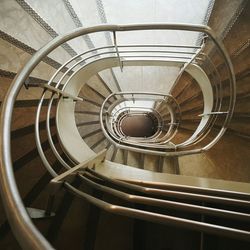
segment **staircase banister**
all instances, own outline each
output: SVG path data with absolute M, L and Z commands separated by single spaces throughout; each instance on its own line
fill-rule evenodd
M 1 194 L 6 213 L 14 233 L 20 244 L 23 248 L 32 249 L 53 249 L 50 245 L 34 226 L 31 221 L 26 211 L 21 199 L 17 188 L 13 171 L 13 166 L 11 154 L 11 145 L 10 136 L 12 116 L 13 107 L 18 94 L 25 81 L 29 76 L 33 70 L 40 62 L 43 58 L 63 43 L 77 37 L 97 32 L 108 31 L 112 32 L 115 31 L 150 30 L 161 30 L 165 29 L 172 30 L 179 30 L 201 32 L 208 34 L 218 47 L 224 58 L 227 66 L 229 70 L 230 78 L 232 82 L 231 88 L 234 95 L 232 99 L 230 99 L 229 111 L 231 112 L 234 108 L 235 96 L 235 79 L 232 64 L 228 55 L 224 47 L 220 41 L 218 41 L 213 31 L 209 27 L 202 25 L 184 24 L 168 23 L 170 24 L 158 23 L 149 23 L 147 24 L 113 25 L 107 24 L 100 25 L 87 28 L 83 27 L 76 29 L 65 34 L 58 36 L 49 42 L 34 54 L 24 67 L 15 77 L 13 83 L 9 89 L 5 98 L 2 104 L 1 113 L 1 120 L 0 129 L 2 136 L 0 146 L 1 147 L 0 154 L 1 161 L 0 176 L 0 184 Z M 228 123 L 233 115 L 229 112 L 223 128 L 213 142 L 207 145 L 206 149 L 210 148 L 220 137 L 224 133 Z

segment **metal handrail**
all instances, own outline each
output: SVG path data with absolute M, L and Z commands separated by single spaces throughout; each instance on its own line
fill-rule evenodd
M 127 112 L 128 109 L 129 111 L 129 113 L 133 113 L 134 115 L 134 109 L 140 109 L 140 113 L 143 112 L 143 113 L 152 112 L 158 121 L 158 124 L 161 124 L 161 120 L 159 112 L 153 108 L 138 107 L 134 107 L 133 105 L 133 108 L 129 107 L 126 106 L 121 108 L 114 113 L 111 114 L 111 123 L 115 123 L 118 116 L 120 117 L 120 114 L 123 113 Z M 126 100 L 124 97 L 122 98 L 117 98 L 118 101 L 117 107 L 120 103 L 125 102 L 130 99 L 126 98 Z M 112 106 L 114 110 L 115 108 L 114 104 L 116 104 L 117 102 L 117 101 L 114 103 L 113 102 Z M 148 137 L 149 140 L 152 137 Z M 158 130 L 156 133 L 159 132 Z M 116 117 L 115 119 L 113 118 Z M 120 100 L 122 99 L 122 101 Z M 118 118 L 120 119 L 122 118 Z M 155 139 L 155 136 L 154 137 Z
M 149 113 L 154 115 L 158 122 L 158 124 L 162 124 L 161 123 L 160 117 L 157 111 L 152 108 L 146 108 L 144 109 L 140 107 L 134 107 L 132 108 L 124 107 L 120 109 L 116 112 L 119 112 L 119 116 L 116 117 L 119 118 L 119 121 L 117 122 L 121 123 L 121 120 L 125 118 L 126 116 L 141 115 L 145 115 L 145 116 L 149 114 Z M 117 123 L 116 120 L 118 119 L 114 119 L 114 115 L 112 115 L 111 118 L 111 123 Z M 153 137 L 151 136 L 147 138 L 149 138 Z M 116 116 L 116 113 L 115 114 Z
M 186 202 L 178 201 L 172 201 L 167 199 L 147 197 L 139 195 L 133 195 L 127 192 L 132 192 L 135 190 L 140 192 L 147 189 L 133 184 L 129 184 L 118 180 L 114 180 L 100 174 L 88 168 L 80 169 L 78 167 L 75 172 L 73 169 L 66 175 L 62 173 L 62 177 L 59 176 L 52 181 L 54 185 L 58 184 L 61 185 L 63 184 L 66 189 L 75 195 L 87 200 L 89 202 L 102 209 L 110 211 L 111 208 L 116 215 L 118 206 L 103 201 L 78 190 L 67 182 L 67 177 L 71 176 L 71 179 L 76 175 L 86 184 L 90 187 L 113 196 L 120 199 L 133 203 L 141 204 L 155 207 L 161 207 L 169 209 L 172 209 L 216 217 L 230 219 L 228 220 L 250 221 L 250 215 L 246 213 L 232 211 L 227 209 L 220 209 L 209 206 L 198 205 Z M 194 230 L 193 223 L 198 223 L 197 225 L 199 229 L 195 229 L 204 232 L 208 232 L 217 235 L 222 235 L 227 237 L 231 237 L 248 241 L 250 240 L 248 231 L 224 226 L 220 226 L 209 223 L 200 222 L 192 219 L 181 218 L 164 214 L 168 218 L 170 218 L 169 222 L 165 217 L 160 217 L 164 220 L 160 222 L 169 225 L 172 220 L 178 219 L 182 225 L 186 222 L 186 228 Z M 144 213 L 148 216 L 142 219 L 153 221 L 160 223 L 156 219 L 163 214 L 159 213 L 154 213 L 143 210 L 136 209 L 132 215 L 130 212 L 130 208 L 122 206 L 121 208 L 125 211 L 123 215 L 136 218 Z M 121 191 L 108 186 L 97 183 L 101 180 L 130 191 Z M 220 202 L 229 200 L 219 197 L 214 199 Z M 240 200 L 235 200 L 236 204 L 240 205 L 245 201 Z M 233 237 L 231 233 L 233 231 L 236 233 Z M 210 231 L 210 227 L 217 230 Z M 249 201 L 246 202 L 249 208 Z M 160 192 L 165 190 L 157 190 Z M 186 193 L 186 194 L 188 198 L 188 193 Z M 74 176 L 72 176 L 74 172 Z
M 177 132 L 178 125 L 176 123 L 176 119 L 173 112 L 171 112 L 168 102 L 169 100 L 174 102 L 180 114 L 180 108 L 178 104 L 173 96 L 150 92 L 116 92 L 118 93 L 113 93 L 108 96 L 103 103 L 100 112 L 100 123 L 104 134 L 106 130 L 102 120 L 106 120 L 106 126 L 111 128 L 108 132 L 114 139 L 120 143 L 120 138 L 119 134 L 112 133 L 112 129 L 108 124 L 113 121 L 110 121 L 107 115 L 108 114 L 112 115 L 112 117 L 117 117 L 116 113 L 124 109 L 129 109 L 128 107 L 124 107 L 120 109 L 114 114 L 112 114 L 112 110 L 122 103 L 119 98 L 116 106 L 116 102 L 112 103 L 109 108 L 105 108 L 106 104 L 112 97 L 117 96 L 123 96 L 123 102 L 131 100 L 127 97 L 125 98 L 124 96 L 133 94 L 133 98 L 135 98 L 135 95 L 148 96 L 157 96 L 155 97 L 161 96 L 162 99 L 158 100 L 167 104 L 167 107 L 170 112 L 173 113 L 171 116 L 171 125 L 170 125 L 167 133 L 163 137 L 158 140 L 153 136 L 149 138 L 141 139 L 131 138 L 127 137 L 128 139 L 124 138 L 121 142 L 136 146 L 141 146 L 154 148 L 158 148 L 157 145 L 158 143 L 165 144 L 169 142 Z M 136 100 L 150 100 L 155 101 L 155 99 L 151 97 L 152 98 L 139 97 L 141 98 L 137 97 Z M 159 122 L 163 121 L 162 120 L 161 116 L 156 110 L 152 109 L 152 111 L 157 113 L 159 117 Z M 153 143 L 153 145 L 147 144 L 151 142 Z M 151 108 L 143 108 L 149 110 Z M 132 107 L 133 110 L 136 107 Z M 173 130 L 174 126 L 176 130 Z M 163 149 L 163 146 L 159 147 Z M 106 109 L 104 112 L 104 108 Z M 172 130 L 174 131 L 171 133 Z
M 82 180 L 86 183 L 93 188 L 98 190 L 112 195 L 118 198 L 134 203 L 152 206 L 162 207 L 165 208 L 191 212 L 192 213 L 197 213 L 207 215 L 213 215 L 211 216 L 226 218 L 250 222 L 250 216 L 248 213 L 236 212 L 226 209 L 220 209 L 207 206 L 198 205 L 190 204 L 186 202 L 174 201 L 157 198 L 145 197 L 144 196 L 131 194 L 130 192 L 126 192 L 122 191 L 94 182 L 92 176 L 87 172 L 81 174 L 79 173 L 77 174 L 80 178 Z
M 85 28 L 79 28 L 64 35 L 59 35 L 48 43 L 33 55 L 32 57 L 19 73 L 15 77 L 12 85 L 9 89 L 5 98 L 2 104 L 1 123 L 1 134 L 2 136 L 0 145 L 1 149 L 0 153 L 1 155 L 0 182 L 1 194 L 6 213 L 14 234 L 23 248 L 30 249 L 53 249 L 50 245 L 34 226 L 31 221 L 25 209 L 18 192 L 13 172 L 13 166 L 11 156 L 11 146 L 10 137 L 12 114 L 14 103 L 19 92 L 26 79 L 44 57 L 63 43 L 76 37 L 102 31 L 121 32 L 136 30 L 160 30 L 164 29 L 203 32 L 210 36 L 213 41 L 218 47 L 224 59 L 229 72 L 231 85 L 230 86 L 233 96 L 230 100 L 229 107 L 229 114 L 228 114 L 221 130 L 215 139 L 202 150 L 206 150 L 213 146 L 220 138 L 224 133 L 229 122 L 232 116 L 232 112 L 234 108 L 235 96 L 235 78 L 233 72 L 233 68 L 229 57 L 226 51 L 220 41 L 218 41 L 214 33 L 209 27 L 202 25 L 180 24 L 162 24 L 142 24 L 120 25 L 102 25 Z M 141 214 L 129 209 L 129 213 L 134 214 L 139 218 L 143 218 L 149 214 L 145 213 Z M 175 219 L 171 223 L 186 225 L 186 223 L 180 223 L 180 220 Z M 163 218 L 162 216 L 156 216 L 153 220 L 158 221 Z M 91 201 L 100 205 L 92 196 Z M 124 214 L 124 210 L 119 210 L 118 214 Z M 107 204 L 102 204 L 102 208 L 107 208 Z M 170 218 L 164 217 L 168 222 Z M 112 206 L 111 211 L 115 208 Z
M 134 114 L 140 115 L 144 114 L 145 116 L 148 112 L 153 113 L 154 113 L 155 117 L 157 117 L 158 123 L 161 123 L 159 116 L 158 118 L 154 109 L 148 109 L 142 110 L 139 107 L 133 107 L 133 109 L 126 107 L 124 107 L 118 111 L 120 111 L 119 119 L 116 123 L 117 118 L 115 121 L 112 116 L 112 119 L 109 123 L 113 124 L 115 126 L 111 126 L 111 131 L 121 138 L 131 138 L 129 139 L 132 143 L 133 140 L 138 141 L 146 141 L 142 139 L 144 138 L 138 137 L 132 137 L 127 136 L 119 129 L 117 130 L 121 125 L 120 125 L 125 117 L 132 115 L 131 114 L 136 115 Z M 151 140 L 155 140 L 156 137 L 158 137 L 161 130 L 158 128 L 154 135 L 147 137 L 147 141 L 149 142 Z M 137 110 L 141 110 L 139 111 L 137 111 L 136 112 L 136 108 L 138 108 Z M 106 121 L 106 126 L 107 124 L 107 119 Z M 127 111 L 129 108 L 129 112 Z M 123 109 L 122 113 L 121 111 Z M 133 110 L 134 108 L 135 110 L 135 111 Z M 119 132 L 117 131 L 119 130 Z
M 213 110 L 220 111 L 222 103 L 222 88 L 221 84 L 220 75 L 214 64 L 212 62 L 209 56 L 201 52 L 200 51 L 199 56 L 203 56 L 205 59 L 205 60 L 198 57 L 195 58 L 195 61 L 199 61 L 203 63 L 207 61 L 212 68 L 210 71 L 214 72 L 216 80 L 211 82 L 215 88 L 214 97 L 215 95 L 215 104 Z M 210 118 L 205 127 L 204 125 L 204 127 L 197 136 L 187 143 L 185 142 L 175 145 L 178 147 L 182 146 L 183 147 L 187 146 L 187 148 L 190 144 L 195 145 L 205 139 L 210 132 L 214 125 L 216 120 L 216 116 L 215 116 L 211 118 Z M 219 87 L 220 90 L 218 90 L 218 85 Z M 209 75 L 209 73 L 206 74 Z M 217 82 L 219 83 L 214 83 Z
M 158 196 L 156 197 L 161 197 L 161 199 L 175 198 L 180 199 L 192 201 L 201 201 L 210 203 L 215 204 L 219 204 L 235 206 L 248 208 L 250 205 L 250 201 L 248 200 L 232 198 L 220 196 L 214 196 L 209 194 L 191 193 L 187 192 L 189 191 L 178 190 L 174 190 L 162 189 L 153 187 L 149 187 L 139 186 L 138 184 L 130 183 L 120 180 L 112 179 L 93 170 L 89 168 L 86 168 L 86 170 L 95 176 L 109 183 L 119 187 L 125 188 L 133 192 L 135 191 L 140 193 L 146 196 L 153 197 Z
M 248 231 L 244 230 L 211 224 L 209 223 L 195 221 L 167 215 L 159 213 L 145 211 L 112 204 L 99 199 L 92 196 L 86 193 L 75 188 L 67 182 L 65 182 L 64 187 L 73 194 L 80 198 L 85 200 L 94 205 L 107 212 L 128 217 L 139 219 L 152 222 L 168 225 L 176 227 L 180 227 L 206 233 L 218 235 L 248 241 L 250 241 L 250 234 Z
M 188 143 L 183 143 L 176 146 L 177 147 L 186 147 L 190 145 L 191 144 L 195 145 L 197 142 L 203 140 L 208 133 L 208 131 L 204 136 L 204 133 L 200 133 L 199 137 L 194 138 L 194 139 L 187 144 Z M 103 54 L 109 54 L 114 52 L 103 52 L 105 53 L 100 53 Z M 125 51 L 128 52 L 139 52 L 137 51 Z M 79 62 L 74 65 L 76 65 L 80 63 L 82 61 L 79 61 Z M 90 58 L 94 57 L 97 55 L 89 57 Z M 80 68 L 76 71 L 78 71 L 83 68 Z M 68 83 L 70 79 L 68 79 L 67 83 Z M 127 46 L 122 46 L 125 47 L 129 47 Z M 104 48 L 106 47 L 102 47 L 102 49 Z M 154 52 L 156 51 L 152 51 L 150 52 Z M 71 69 L 74 67 L 73 65 Z M 73 73 L 75 74 L 78 72 Z M 129 46 L 132 47 L 132 46 L 133 45 Z M 198 53 L 194 54 L 197 55 L 197 54 Z M 83 58 L 82 62 L 84 60 Z M 156 52 L 158 52 L 157 50 Z M 200 52 L 200 49 L 199 50 Z M 65 85 L 66 87 L 66 84 Z
M 199 134 L 199 135 L 194 138 L 191 140 L 187 140 L 187 142 L 181 143 L 175 146 L 175 149 L 180 148 L 190 147 L 190 145 L 194 145 L 203 140 L 209 133 L 211 129 L 211 127 L 207 124 L 214 124 L 215 120 L 214 116 L 211 120 L 210 118 L 206 125 L 203 129 Z M 201 149 L 202 151 L 207 150 L 215 144 L 218 140 L 219 139 L 218 136 L 222 136 L 223 132 L 221 131 L 225 131 L 226 126 L 224 125 L 227 123 L 227 119 L 226 119 L 219 134 L 218 135 L 213 141 L 209 143 Z M 196 59 L 196 58 L 200 53 L 201 55 L 201 49 L 203 48 L 200 48 L 194 55 L 190 61 L 189 63 Z M 129 150 L 129 148 L 124 147 L 120 145 L 120 140 L 118 145 L 117 143 L 117 145 L 118 147 Z M 221 106 L 221 100 L 219 103 L 219 109 Z M 216 106 L 218 105 L 217 98 L 216 99 Z M 234 97 L 233 98 L 229 100 L 232 101 L 232 100 Z M 131 147 L 130 150 L 133 150 Z M 227 112 L 230 113 L 230 111 Z M 145 150 L 144 154 L 146 152 Z M 216 90 L 217 92 L 217 87 Z M 229 106 L 231 105 L 230 103 Z
M 195 144 L 196 141 L 198 141 L 198 138 L 200 140 L 205 137 L 202 133 L 200 133 L 200 137 L 195 138 L 195 140 L 193 140 L 188 144 L 186 145 L 185 144 L 185 143 L 184 142 L 183 147 L 184 145 L 187 146 L 188 146 L 192 143 L 193 144 Z M 182 144 L 181 144 L 177 146 L 179 147 L 180 149 L 182 145 Z M 107 52 L 104 54 L 108 53 L 108 54 L 111 52 Z M 70 80 L 69 78 L 68 82 Z M 125 47 L 127 46 L 122 46 Z M 78 70 L 80 70 L 79 68 Z M 75 73 L 77 73 L 76 71 Z
M 147 181 L 137 180 L 126 180 L 123 182 L 134 184 L 145 187 L 152 187 L 158 189 L 169 190 L 173 190 L 186 192 L 193 193 L 205 194 L 219 196 L 223 197 L 227 197 L 250 201 L 250 194 L 248 193 L 223 189 L 218 189 L 206 187 L 193 186 L 183 184 L 169 183 L 162 183 L 164 182 L 159 183 Z M 99 173 L 97 173 L 101 176 L 104 176 Z
M 179 81 L 181 77 L 185 71 L 188 66 L 194 61 L 204 48 L 205 44 L 203 39 L 203 41 L 202 46 L 194 53 L 188 62 L 184 64 L 179 73 L 170 91 L 170 94 L 174 88 Z
M 100 57 L 102 55 L 113 54 L 117 54 L 115 50 L 116 46 L 102 46 L 104 47 L 100 47 L 86 51 L 77 55 L 62 65 L 56 72 L 51 79 L 50 82 L 52 82 L 57 74 L 65 67 L 70 63 L 75 60 L 82 57 L 82 56 L 90 53 L 91 52 L 95 54 L 87 57 L 88 58 L 83 58 L 79 60 L 73 65 L 69 68 L 67 70 L 63 75 L 59 81 L 60 83 L 64 77 L 70 72 L 71 72 L 73 68 L 84 63 L 86 63 L 86 59 L 87 60 Z M 118 45 L 117 48 L 123 48 L 144 47 L 153 47 L 151 46 L 160 47 L 166 47 L 187 48 L 185 47 L 195 48 L 195 46 L 191 46 L 163 45 L 159 45 L 154 45 Z M 186 52 L 187 51 L 170 51 L 166 52 L 162 51 L 158 51 L 152 50 L 153 51 L 148 51 L 146 52 L 153 53 L 157 52 L 164 53 L 174 53 L 172 54 L 179 53 L 186 54 Z M 125 50 L 127 51 L 121 51 L 118 53 L 139 53 L 144 52 L 146 51 L 134 50 L 129 50 L 131 51 Z M 106 52 L 101 52 L 97 53 L 97 51 L 101 50 L 105 50 L 103 49 L 108 49 L 108 51 Z M 86 65 L 82 65 L 77 71 L 81 70 Z M 114 49 L 114 51 L 110 51 L 110 49 Z M 165 56 L 165 58 L 169 58 L 169 56 Z M 191 59 L 186 57 L 185 57 L 185 59 Z M 187 52 L 187 53 L 191 53 L 192 52 Z M 183 58 L 181 57 L 176 57 L 179 58 Z M 74 72 L 74 74 L 76 73 L 78 72 Z
M 52 150 L 52 151 L 58 160 L 62 165 L 65 169 L 69 169 L 70 167 L 70 166 L 61 156 L 57 150 L 52 139 L 52 136 L 50 128 L 51 128 L 50 123 L 50 116 L 53 100 L 54 102 L 54 94 L 52 94 L 51 97 L 50 101 L 48 105 L 47 111 L 46 122 L 46 127 L 47 135 L 50 146 Z M 69 157 L 68 157 L 71 162 L 74 163 Z
M 100 112 L 100 123 L 104 134 L 110 142 L 115 144 L 117 147 L 121 147 L 125 146 L 120 144 L 122 143 L 128 145 L 134 145 L 128 147 L 133 151 L 144 153 L 149 152 L 145 147 L 155 149 L 170 149 L 175 150 L 175 146 L 168 143 L 173 137 L 177 132 L 178 125 L 175 129 L 170 135 L 172 130 L 175 123 L 175 119 L 171 114 L 171 124 L 168 131 L 164 137 L 160 139 L 160 144 L 156 144 L 159 142 L 153 138 L 152 143 L 154 144 L 150 144 L 151 141 L 146 139 L 141 142 L 129 139 L 124 138 L 123 141 L 117 134 L 117 136 L 113 133 L 110 134 L 111 130 L 107 132 L 103 123 L 103 118 L 104 114 L 108 114 L 113 112 L 111 110 L 115 109 L 115 102 L 107 109 L 109 110 L 104 111 L 107 101 L 114 96 L 120 95 L 124 97 L 124 96 L 133 94 L 134 95 L 138 94 L 139 95 L 162 97 L 162 101 L 167 102 L 167 100 L 174 101 L 180 114 L 180 108 L 177 102 L 173 96 L 169 95 L 165 95 L 160 93 L 148 92 L 138 92 L 140 91 L 134 92 L 127 91 L 125 92 L 119 92 L 110 94 L 105 100 L 102 105 Z M 106 126 L 109 127 L 109 120 L 107 116 L 105 116 Z M 163 153 L 155 150 L 154 154 L 158 155 Z M 149 98 L 148 96 L 146 100 L 155 100 L 153 97 Z M 123 101 L 130 100 L 125 97 Z M 146 98 L 142 96 L 140 100 L 141 100 Z M 118 100 L 118 106 L 120 103 L 119 98 Z M 165 145 L 159 145 L 163 143 Z M 138 148 L 142 146 L 144 148 Z

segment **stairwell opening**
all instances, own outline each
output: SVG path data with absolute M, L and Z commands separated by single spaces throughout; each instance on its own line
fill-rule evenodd
M 120 125 L 121 126 L 121 130 L 126 136 L 135 137 L 150 137 L 154 135 L 157 131 L 157 128 L 158 124 L 157 120 L 153 114 L 134 114 L 136 115 L 131 115 L 125 116 Z

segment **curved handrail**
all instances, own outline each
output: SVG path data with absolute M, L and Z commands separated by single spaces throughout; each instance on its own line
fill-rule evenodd
M 199 140 L 201 140 L 201 139 L 206 137 L 202 134 L 204 133 L 200 133 L 200 135 L 199 136 L 194 138 L 195 139 L 189 140 L 191 141 L 187 144 L 184 143 L 179 145 L 180 148 L 183 144 L 183 148 L 185 146 L 186 147 L 190 145 L 191 143 L 194 144 Z M 76 70 L 78 71 L 81 69 Z M 67 84 L 69 81 L 68 79 Z M 224 125 L 223 128 L 221 129 L 224 129 Z M 76 73 L 77 72 L 73 73 L 76 74 Z M 205 133 L 208 134 L 208 133 L 209 132 Z M 67 85 L 66 83 L 65 86 Z M 226 124 L 226 121 L 225 122 Z
M 193 145 L 199 141 L 205 138 L 206 136 L 209 132 L 209 129 L 207 133 L 203 132 L 204 130 L 205 132 L 205 126 L 200 133 L 199 134 L 199 135 L 193 138 L 191 139 L 193 140 L 189 140 L 189 143 L 183 143 L 178 145 L 179 149 L 181 147 L 188 147 L 192 144 Z M 69 77 L 71 78 L 69 78 L 64 86 L 65 87 L 66 87 L 70 80 L 73 76 L 74 75 L 80 70 L 84 67 L 87 65 L 85 65 L 81 67 L 76 70 L 76 72 L 74 72 L 74 74 Z M 113 52 L 103 52 L 105 53 L 101 53 L 98 55 L 105 54 L 110 54 L 110 53 L 112 54 Z M 96 56 L 91 56 L 87 58 L 92 58 Z M 71 71 L 72 69 L 75 66 L 72 66 Z M 208 123 L 207 123 L 206 127 L 208 127 Z M 209 123 L 211 119 L 209 119 L 209 121 L 208 121 Z M 130 48 L 132 46 L 131 44 Z M 205 133 L 205 135 L 203 134 Z M 224 130 L 224 127 L 223 128 Z
M 110 94 L 104 101 L 101 108 L 100 113 L 100 122 L 102 130 L 104 134 L 111 143 L 120 144 L 121 141 L 126 144 L 131 145 L 134 147 L 148 147 L 157 149 L 158 148 L 164 148 L 164 146 L 159 146 L 156 144 L 167 144 L 173 137 L 177 132 L 178 126 L 172 125 L 178 122 L 179 124 L 180 114 L 180 108 L 174 97 L 170 95 L 165 95 L 160 93 L 148 92 L 131 92 L 128 91 L 124 92 L 118 92 Z M 103 121 L 104 119 L 106 123 L 106 127 L 109 127 L 109 122 L 110 124 L 109 117 L 106 115 L 109 114 L 113 116 L 112 111 L 121 103 L 120 99 L 110 105 L 107 110 L 104 110 L 107 103 L 113 96 L 123 96 L 123 101 L 123 102 L 132 100 L 139 101 L 145 100 L 148 101 L 160 101 L 166 104 L 171 116 L 171 124 L 167 132 L 159 141 L 155 137 L 136 140 L 136 138 L 121 138 L 113 132 L 112 134 L 112 128 L 107 134 Z M 168 101 L 173 101 L 177 108 L 177 113 L 179 117 L 178 119 L 175 118 L 176 114 L 172 110 Z M 160 114 L 158 114 L 160 122 L 162 119 Z M 158 113 L 157 111 L 152 108 L 146 108 L 149 110 L 151 109 Z M 124 97 L 127 95 L 132 95 L 132 97 Z M 116 141 L 112 140 L 113 137 Z M 154 143 L 151 146 L 150 143 Z M 116 106 L 116 102 L 118 103 Z M 133 109 L 133 107 L 130 108 Z M 169 149 L 169 144 L 168 147 Z
M 63 43 L 76 37 L 96 32 L 105 31 L 116 32 L 120 32 L 136 30 L 157 30 L 164 29 L 203 32 L 210 36 L 211 38 L 218 47 L 224 58 L 229 72 L 231 84 L 230 87 L 234 96 L 230 100 L 229 107 L 229 111 L 232 111 L 234 107 L 235 97 L 235 79 L 231 62 L 227 53 L 220 41 L 217 40 L 215 35 L 209 27 L 202 25 L 180 24 L 163 24 L 160 23 L 156 24 L 142 24 L 120 25 L 102 25 L 85 28 L 79 28 L 64 35 L 60 35 L 52 40 L 33 55 L 32 57 L 19 73 L 15 77 L 12 85 L 8 91 L 6 96 L 2 104 L 1 123 L 1 133 L 2 137 L 0 145 L 1 147 L 0 155 L 1 160 L 0 177 L 0 186 L 3 203 L 11 226 L 16 237 L 23 248 L 34 249 L 53 249 L 50 245 L 34 226 L 31 221 L 24 207 L 18 192 L 13 172 L 13 166 L 11 156 L 11 149 L 10 136 L 12 116 L 12 112 L 16 98 L 23 84 L 32 71 L 45 56 Z M 227 116 L 222 129 L 214 140 L 204 148 L 204 150 L 208 149 L 214 145 L 224 133 L 229 122 L 232 116 L 230 112 Z
M 249 237 L 250 233 L 247 231 L 228 227 L 220 226 L 214 224 L 196 221 L 188 219 L 179 218 L 172 216 L 159 213 L 145 211 L 112 204 L 101 200 L 90 195 L 73 187 L 72 185 L 65 181 L 64 186 L 67 190 L 80 198 L 85 200 L 94 205 L 108 212 L 115 214 L 148 221 L 153 222 L 169 225 L 177 226 L 192 230 L 204 232 L 212 234 L 216 234 L 222 236 L 237 238 L 242 240 L 249 241 Z M 102 191 L 107 191 L 107 189 L 102 186 Z M 132 196 L 134 201 L 138 197 Z M 119 193 L 119 196 L 126 195 Z
M 161 122 L 159 117 L 156 113 L 154 109 L 146 108 L 143 110 L 139 108 L 141 107 L 136 107 L 130 108 L 124 107 L 118 111 L 120 112 L 119 117 L 118 123 L 113 117 L 112 120 L 108 123 L 115 124 L 117 125 L 113 126 L 111 126 L 111 131 L 116 133 L 117 136 L 120 136 L 120 138 L 130 138 L 130 142 L 131 141 L 135 140 L 136 142 L 142 140 L 143 142 L 143 138 L 139 137 L 130 137 L 125 135 L 122 130 L 118 129 L 124 118 L 131 115 L 131 114 L 136 115 L 142 115 L 142 114 L 146 115 L 148 112 L 153 113 L 157 120 L 159 125 Z M 156 132 L 152 136 L 148 137 L 148 141 L 153 139 L 151 138 L 156 138 L 156 136 L 159 136 L 160 131 L 159 127 Z M 141 110 L 139 111 L 135 111 L 139 109 Z M 129 110 L 129 111 L 126 110 L 130 109 Z M 134 108 L 135 110 L 133 110 Z M 112 128 L 114 127 L 114 129 Z M 106 121 L 107 123 L 107 120 Z

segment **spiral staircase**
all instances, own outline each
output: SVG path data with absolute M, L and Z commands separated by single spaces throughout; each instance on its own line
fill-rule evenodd
M 0 222 L 0 249 L 7 249 L 160 249 L 250 249 L 250 189 L 247 163 L 249 156 L 249 136 L 247 132 L 249 105 L 249 39 L 245 42 L 249 26 L 248 17 L 250 5 L 247 1 L 237 2 L 237 10 L 232 18 L 223 20 L 226 24 L 222 38 L 216 28 L 216 18 L 223 13 L 219 2 L 215 3 L 208 25 L 180 23 L 148 23 L 117 25 L 105 24 L 74 29 L 60 36 L 50 28 L 53 39 L 36 51 L 1 30 L 2 48 L 8 43 L 33 54 L 18 73 L 1 69 L 2 96 L 1 111 L 1 165 L 0 182 L 2 202 Z M 227 158 L 242 161 L 238 166 L 229 166 L 229 173 L 223 173 L 221 178 L 217 173 L 205 174 L 208 156 L 217 160 L 216 170 L 221 165 L 234 162 L 222 157 L 227 152 Z M 197 43 L 181 43 L 175 44 L 168 42 L 168 35 L 177 32 L 195 34 L 198 38 Z M 49 27 L 26 1 L 15 1 L 45 29 Z M 96 46 L 80 47 L 80 52 L 75 53 L 70 46 L 90 43 L 90 39 L 101 35 L 110 39 L 110 44 L 106 44 L 101 38 Z M 139 43 L 137 39 L 144 34 L 157 37 L 151 44 L 149 39 Z M 75 22 L 77 17 L 69 1 L 63 1 Z M 239 38 L 245 41 L 236 49 L 232 44 L 239 43 Z M 66 51 L 68 55 L 57 58 Z M 235 7 L 228 5 L 226 10 Z

